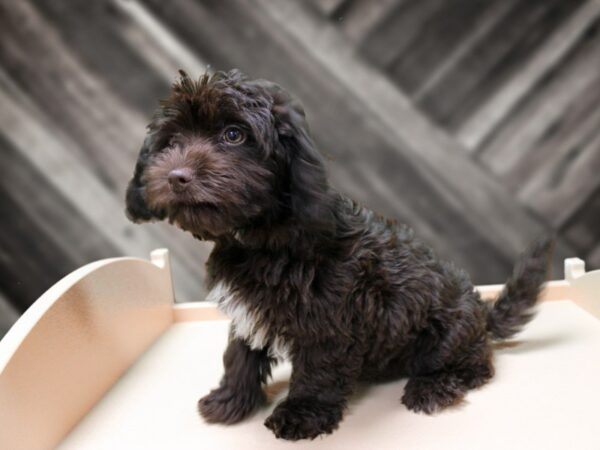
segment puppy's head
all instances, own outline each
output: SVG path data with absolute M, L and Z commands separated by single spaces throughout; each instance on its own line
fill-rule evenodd
M 330 228 L 332 223 L 331 202 L 322 158 L 309 137 L 302 106 L 276 84 L 263 80 L 248 80 L 238 71 L 205 75 L 195 82 L 182 72 L 180 78 L 173 86 L 170 96 L 162 102 L 151 123 L 127 191 L 126 200 L 128 217 L 135 222 L 167 219 L 181 228 L 199 237 L 211 239 L 241 229 L 268 225 L 290 217 L 302 226 L 315 229 Z

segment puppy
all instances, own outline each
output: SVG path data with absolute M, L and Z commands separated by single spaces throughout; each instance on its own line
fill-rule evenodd
M 216 243 L 207 264 L 209 295 L 232 320 L 228 345 L 223 358 L 225 372 L 219 386 L 199 401 L 199 411 L 208 422 L 236 423 L 249 415 L 266 400 L 261 387 L 270 375 L 271 366 L 284 357 L 291 361 L 293 369 L 287 398 L 278 404 L 265 423 L 279 438 L 298 440 L 332 432 L 342 419 L 349 397 L 358 381 L 378 381 L 408 377 L 401 401 L 412 411 L 430 413 L 459 402 L 468 390 L 481 386 L 493 376 L 491 340 L 512 337 L 529 319 L 546 274 L 552 240 L 539 240 L 522 258 L 495 304 L 483 303 L 466 273 L 449 262 L 438 260 L 430 249 L 414 237 L 410 228 L 383 218 L 333 190 L 328 183 L 323 159 L 310 138 L 301 105 L 276 84 L 262 80 L 249 80 L 237 71 L 205 75 L 195 82 L 182 72 L 169 97 L 161 103 L 150 125 L 126 194 L 127 216 L 135 222 L 166 219 L 198 238 Z

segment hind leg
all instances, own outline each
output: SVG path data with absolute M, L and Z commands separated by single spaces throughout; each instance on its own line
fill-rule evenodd
M 476 360 L 472 357 L 457 366 L 450 366 L 437 372 L 411 377 L 406 385 L 402 401 L 410 410 L 429 414 L 459 403 L 464 397 L 467 391 L 478 387 L 486 383 L 493 376 L 494 370 L 488 351 L 484 357 Z
M 418 337 L 410 367 L 410 375 L 402 401 L 409 409 L 419 412 L 431 413 L 460 402 L 468 390 L 481 386 L 493 376 L 492 351 L 486 329 L 487 321 L 487 311 L 466 274 L 451 265 L 442 265 L 445 284 L 438 300 L 439 304 L 431 313 L 428 327 L 424 329 Z
M 409 409 L 415 412 L 423 412 L 430 414 L 436 411 L 460 402 L 464 396 L 466 389 L 456 375 L 452 373 L 440 373 L 410 378 L 406 385 L 402 401 Z

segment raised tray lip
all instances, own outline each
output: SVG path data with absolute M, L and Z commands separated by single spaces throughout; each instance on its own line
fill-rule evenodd
M 29 332 L 60 298 L 68 290 L 74 285 L 99 269 L 110 264 L 129 261 L 134 263 L 149 264 L 148 260 L 142 258 L 125 256 L 108 258 L 89 263 L 68 274 L 54 284 L 37 299 L 19 318 L 0 341 L 0 375 Z M 584 262 L 578 258 L 567 258 L 564 263 L 565 267 L 565 279 L 553 280 L 546 282 L 539 301 L 570 300 L 592 313 L 596 317 L 600 319 L 600 314 L 593 307 L 591 312 L 586 306 L 581 294 L 575 287 L 582 279 L 596 278 L 600 279 L 600 270 L 586 272 Z M 217 320 L 229 319 L 217 308 L 216 304 L 204 301 L 173 303 L 173 322 Z M 504 284 L 475 285 L 481 295 L 482 299 L 490 301 L 496 298 L 503 288 Z M 160 268 L 169 267 L 169 257 L 168 250 L 160 248 L 151 252 L 150 263 Z
M 142 258 L 128 257 L 115 257 L 104 259 L 89 263 L 79 268 L 63 277 L 42 294 L 19 318 L 0 341 L 0 374 L 1 374 L 12 356 L 32 329 L 53 306 L 56 302 L 60 300 L 61 296 L 73 286 L 97 270 L 103 267 L 118 261 L 148 262 Z
M 52 307 L 56 304 L 67 291 L 86 278 L 93 275 L 99 269 L 116 263 L 127 262 L 146 265 L 150 263 L 158 268 L 170 270 L 169 253 L 167 249 L 159 248 L 152 251 L 150 255 L 150 261 L 144 258 L 127 256 L 106 258 L 85 264 L 62 278 L 49 288 L 35 301 L 29 307 L 17 320 L 0 341 L 0 376 L 12 357 L 29 333 Z
M 200 321 L 229 320 L 227 316 L 219 310 L 217 304 L 207 301 L 199 302 L 185 302 L 173 304 L 173 315 L 174 323 Z M 546 282 L 540 296 L 540 302 L 560 301 L 565 300 L 572 301 L 580 306 L 578 300 L 579 296 L 574 292 L 571 282 L 564 280 L 554 280 Z M 480 294 L 483 300 L 488 301 L 493 301 L 500 293 L 505 286 L 502 284 L 492 284 L 488 285 L 478 285 L 474 287 Z M 599 276 L 600 271 L 596 271 Z

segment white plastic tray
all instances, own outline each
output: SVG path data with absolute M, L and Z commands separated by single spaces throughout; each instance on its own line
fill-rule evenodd
M 286 364 L 277 367 L 267 389 L 270 403 L 247 420 L 235 426 L 207 425 L 196 412 L 196 400 L 216 386 L 222 373 L 221 358 L 227 339 L 228 321 L 212 305 L 200 303 L 174 305 L 167 251 L 153 251 L 152 262 L 130 258 L 107 259 L 84 267 L 64 278 L 39 299 L 22 317 L 0 343 L 0 449 L 8 449 L 104 449 L 243 449 L 302 448 L 353 449 L 600 449 L 596 405 L 600 404 L 600 320 L 600 302 L 595 302 L 600 291 L 600 271 L 585 273 L 580 259 L 566 260 L 566 280 L 548 283 L 538 315 L 515 340 L 496 349 L 496 376 L 484 387 L 468 394 L 465 403 L 431 417 L 410 412 L 399 401 L 405 381 L 361 387 L 353 398 L 345 418 L 334 434 L 311 441 L 289 442 L 278 440 L 262 424 L 278 400 L 284 397 L 291 368 Z M 483 297 L 493 298 L 502 286 L 480 287 Z

